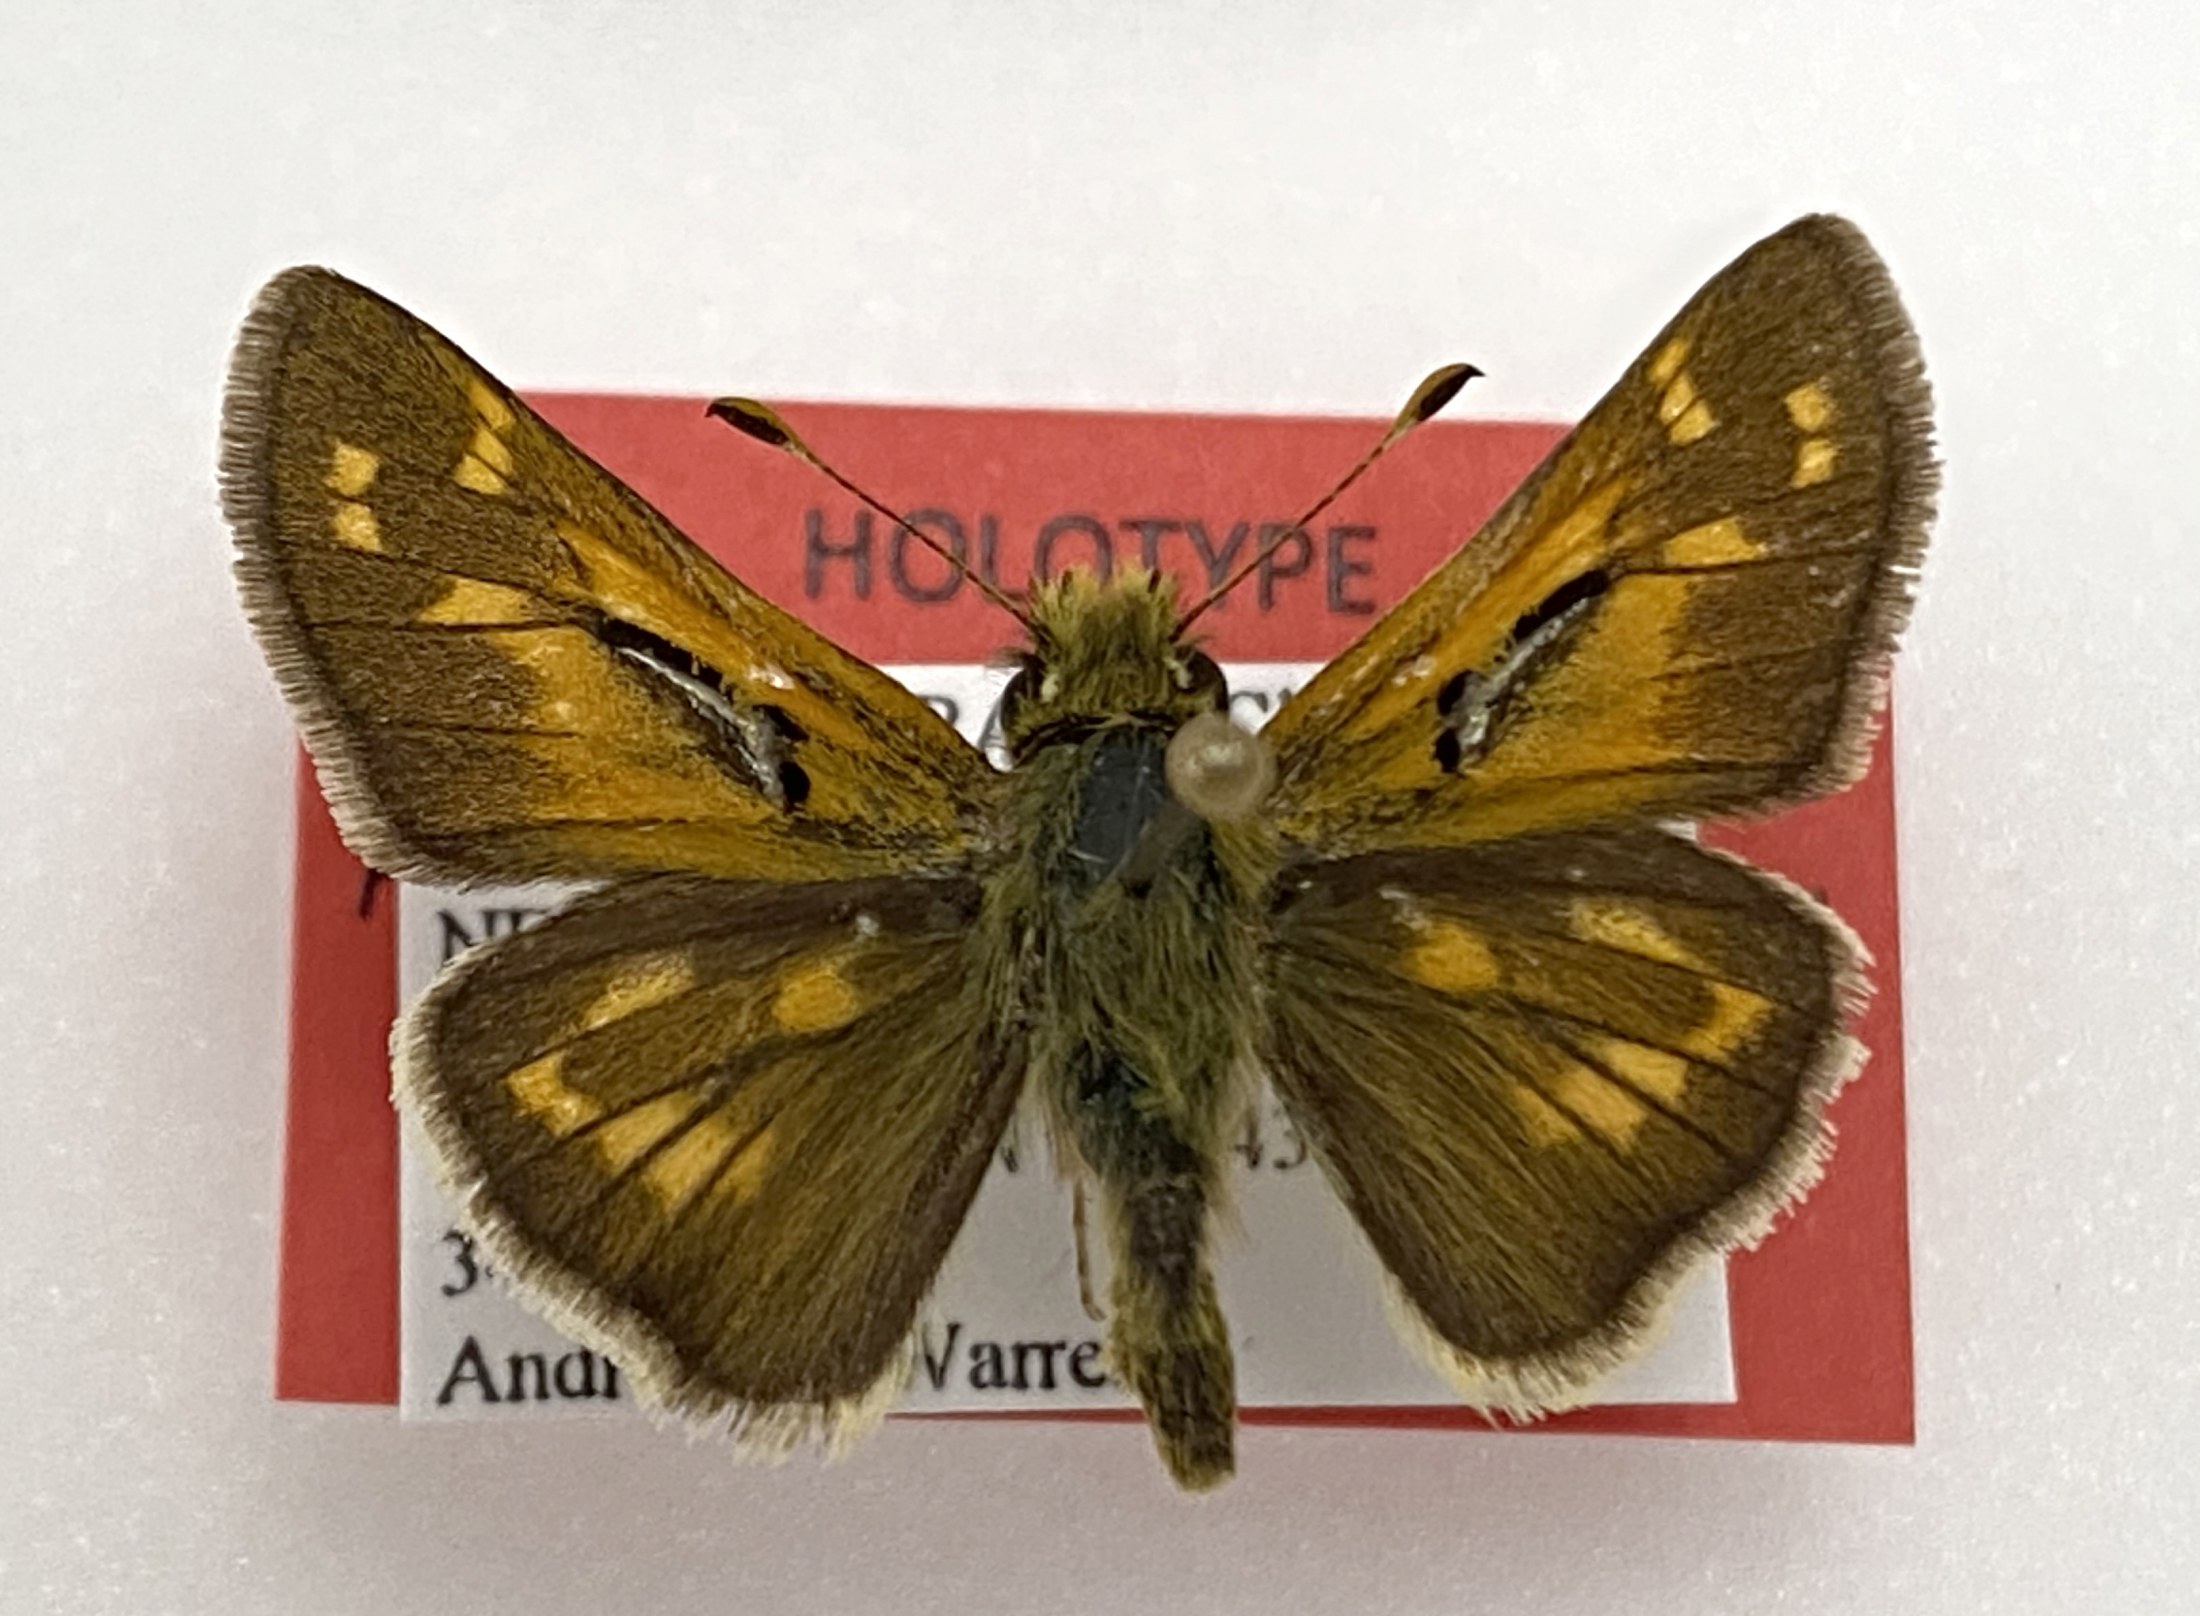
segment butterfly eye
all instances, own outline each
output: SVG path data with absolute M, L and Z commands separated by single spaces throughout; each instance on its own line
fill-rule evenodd
M 1190 653 L 1175 671 L 1174 678 L 1178 688 L 1188 693 L 1208 694 L 1216 711 L 1227 711 L 1229 702 L 1227 680 L 1220 666 L 1204 652 L 1194 650 Z

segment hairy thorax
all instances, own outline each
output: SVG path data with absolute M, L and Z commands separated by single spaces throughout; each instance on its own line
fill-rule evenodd
M 1252 1044 L 1259 934 L 1274 858 L 1256 815 L 1232 822 L 1211 819 L 1186 801 L 1184 747 L 1169 751 L 1190 726 L 1214 723 L 1228 701 L 1219 670 L 1203 653 L 1171 643 L 1175 604 L 1167 586 L 1136 578 L 1098 585 L 1074 576 L 1034 601 L 1035 645 L 1004 701 L 1003 724 L 1015 762 L 1004 799 L 1006 871 L 992 887 L 986 930 L 1012 980 L 1017 1013 L 1030 1028 L 1035 1083 L 1075 1164 L 1112 1183 L 1181 1170 L 1210 1156 L 1243 1105 Z

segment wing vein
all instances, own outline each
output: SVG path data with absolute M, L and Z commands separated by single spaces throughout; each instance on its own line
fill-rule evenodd
M 1725 1161 L 1735 1159 L 1723 1143 L 1685 1114 L 1676 1110 L 1654 1093 L 1644 1089 L 1555 1025 L 1550 1034 L 1577 1059 L 1595 1071 L 1599 1077 L 1628 1093 L 1672 1124 L 1697 1138 Z
M 1621 577 L 1650 576 L 1685 577 L 1787 565 L 1800 565 L 1827 559 L 1877 555 L 1883 547 L 1879 543 L 1853 546 L 1841 546 L 1687 566 L 1630 565 L 1622 569 Z
M 563 629 L 585 629 L 585 625 L 571 618 L 558 617 L 533 620 L 486 623 L 395 621 L 363 618 L 327 618 L 301 619 L 302 626 L 310 632 L 331 630 L 368 631 L 413 635 L 491 635 L 535 632 Z
M 511 590 L 539 600 L 550 600 L 541 590 L 511 579 L 486 576 L 440 562 L 399 552 L 362 550 L 351 546 L 316 539 L 281 543 L 280 548 L 286 551 L 309 552 L 328 557 L 341 557 L 347 562 L 393 566 L 432 574 L 436 576 Z
M 1527 1018 L 1570 1022 L 1718 1072 L 1743 1086 L 1772 1098 L 1783 1098 L 1783 1091 L 1766 1085 L 1718 1058 L 1673 1045 L 1631 1029 L 1612 1025 L 1592 1017 L 1534 1001 L 1521 1000 L 1510 994 L 1501 995 L 1518 1005 Z
M 663 1243 L 682 1228 L 693 1209 L 709 1199 L 720 1178 L 763 1137 L 777 1119 L 778 1113 L 774 1110 L 744 1134 L 737 1137 L 714 1161 L 708 1173 L 699 1178 L 698 1187 L 658 1217 L 627 1262 L 606 1276 L 606 1284 L 622 1286 L 654 1257 Z M 620 1180 L 610 1180 L 592 1199 L 600 1206 Z M 660 1147 L 669 1148 L 669 1138 L 645 1153 L 653 1157 Z
M 1774 997 L 1758 987 L 1706 969 L 1673 963 L 1618 947 L 1585 939 L 1566 931 L 1509 921 L 1503 929 L 1485 926 L 1480 929 L 1497 934 L 1508 931 L 1566 944 L 1601 954 L 1608 954 L 1648 967 L 1651 971 L 1692 981 L 1711 983 L 1762 999 L 1781 1010 L 1800 1016 L 1807 1014 L 1806 1008 Z
M 1650 677 L 1657 683 L 1679 683 L 1696 679 L 1705 674 L 1738 670 L 1815 658 L 1822 659 L 1842 649 L 1839 640 L 1829 639 L 1798 648 L 1763 651 L 1727 657 L 1695 659 L 1660 670 Z
M 442 733 L 550 739 L 589 739 L 589 732 L 463 722 L 441 722 L 413 719 L 370 718 L 362 720 L 368 727 L 379 733 Z

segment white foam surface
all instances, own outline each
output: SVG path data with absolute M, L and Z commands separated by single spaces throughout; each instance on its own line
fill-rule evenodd
M 0 1610 L 73 1612 L 1172 1611 L 2178 1612 L 2200 1580 L 2200 1153 L 2195 1144 L 2200 948 L 2200 562 L 2195 530 L 2200 25 L 2187 8 L 1563 6 L 965 6 L 252 4 L 8 7 L 0 17 L 0 1034 Z M 430 315 L 519 384 L 861 399 L 1385 412 L 1432 362 L 1463 354 L 1487 369 L 1473 414 L 1575 416 L 1705 275 L 1757 234 L 1820 206 L 1862 221 L 1893 265 L 1933 366 L 1949 471 L 1943 517 L 1899 686 L 1920 1435 L 1913 1451 L 1254 1429 L 1235 1485 L 1195 1505 L 1172 1496 L 1136 1428 L 896 1425 L 848 1464 L 753 1472 L 631 1421 L 442 1428 L 269 1400 L 289 846 L 290 723 L 239 620 L 212 491 L 219 376 L 250 292 L 282 264 L 330 261 Z

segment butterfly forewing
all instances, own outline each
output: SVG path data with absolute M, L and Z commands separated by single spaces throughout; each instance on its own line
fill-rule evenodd
M 1854 946 L 1837 922 L 1799 893 L 1669 833 L 1647 829 L 1534 837 L 1483 848 L 1357 858 L 1314 867 L 1278 915 L 1270 1070 L 1285 1102 L 1433 1342 L 1437 1360 L 1477 1402 L 1522 1410 L 1564 1404 L 1638 1340 L 1671 1280 L 1689 1260 L 1754 1233 L 1815 1168 L 1822 1146 L 1821 1106 L 1853 1055 L 1843 1032 Z
M 1278 753 L 1277 823 L 1289 840 L 1324 858 L 1391 847 L 1449 845 L 1631 818 L 1734 813 L 1798 799 L 1853 779 L 1893 638 L 1906 614 L 1934 486 L 1925 395 L 1914 337 L 1879 260 L 1851 225 L 1823 217 L 1803 220 L 1752 248 L 1706 286 L 1480 534 L 1284 707 L 1266 731 Z
M 1860 982 L 1840 923 L 1787 886 L 1660 829 L 1662 819 L 1763 810 L 1853 778 L 1894 637 L 1906 613 L 1935 480 L 1916 343 L 1883 268 L 1853 226 L 1811 217 L 1757 244 L 1709 283 L 1474 540 L 1287 704 L 1266 731 L 1278 754 L 1277 820 L 1287 851 L 1271 955 L 1271 1075 L 1407 1300 L 1414 1328 L 1476 1401 L 1524 1410 L 1564 1403 L 1641 1341 L 1660 1297 L 1691 1259 L 1753 1235 L 1816 1167 L 1829 1091 L 1855 1058 L 1841 1026 Z
M 264 291 L 239 343 L 227 402 L 223 482 L 248 606 L 272 661 L 297 707 L 348 841 L 382 871 L 452 883 L 602 876 L 651 869 L 796 880 L 956 865 L 973 846 L 990 777 L 983 760 L 920 700 L 745 588 L 432 329 L 374 294 L 324 270 L 283 274 Z
M 963 1218 L 1022 1084 L 1017 1038 L 988 1015 L 967 946 L 979 892 L 969 881 L 884 880 L 778 887 L 662 877 L 614 886 L 535 928 L 468 954 L 409 1015 L 397 1038 L 399 1093 L 422 1118 L 469 1221 L 514 1276 L 549 1303 L 560 1322 L 618 1358 L 665 1405 L 768 1441 L 845 1433 L 877 1410 L 893 1387 L 916 1310 Z

